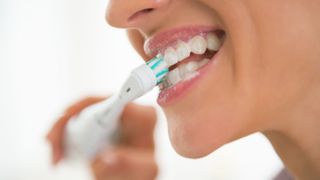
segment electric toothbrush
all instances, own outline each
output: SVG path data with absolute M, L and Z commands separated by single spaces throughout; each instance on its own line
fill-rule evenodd
M 90 106 L 86 108 L 68 122 L 65 130 L 64 147 L 66 160 L 77 159 L 91 159 L 103 149 L 112 146 L 114 138 L 118 132 L 119 120 L 125 105 L 148 92 L 161 82 L 165 76 L 169 72 L 168 67 L 160 54 L 146 63 L 134 69 L 123 85 L 118 93 L 99 103 Z

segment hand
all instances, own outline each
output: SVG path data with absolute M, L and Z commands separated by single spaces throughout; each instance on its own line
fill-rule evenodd
M 157 167 L 154 156 L 154 145 L 153 134 L 156 121 L 156 114 L 153 107 L 137 105 L 132 103 L 125 108 L 120 120 L 121 132 L 119 142 L 111 149 L 107 149 L 96 156 L 96 157 L 91 163 L 91 167 L 97 180 L 105 180 L 109 179 L 124 180 L 154 180 L 157 174 Z M 86 107 L 105 99 L 101 97 L 89 97 L 73 105 L 66 110 L 64 114 L 54 125 L 48 134 L 47 138 L 52 146 L 53 155 L 52 156 L 52 160 L 53 164 L 57 164 L 63 157 L 63 145 L 64 129 L 69 119 L 80 112 Z

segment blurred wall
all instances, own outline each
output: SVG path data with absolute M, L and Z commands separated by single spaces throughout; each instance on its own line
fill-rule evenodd
M 81 165 L 74 167 L 63 165 L 54 168 L 50 166 L 49 160 L 50 150 L 44 136 L 64 107 L 82 97 L 89 95 L 103 95 L 115 92 L 130 70 L 142 62 L 127 41 L 123 30 L 117 30 L 107 26 L 104 20 L 104 12 L 107 2 L 102 0 L 93 1 L 89 0 L 0 0 L 0 141 L 0 179 L 7 180 L 53 180 L 70 179 L 87 180 L 92 178 L 86 167 Z M 283 166 L 264 137 L 260 135 L 255 135 L 248 137 L 224 147 L 207 157 L 199 160 L 191 160 L 180 157 L 173 150 L 168 139 L 165 119 L 158 106 L 159 120 L 156 132 L 157 150 L 157 158 L 160 165 L 160 173 L 158 180 L 197 179 L 205 180 L 218 179 L 269 179 Z M 156 90 L 137 101 L 140 103 L 155 105 Z M 122 66 L 124 61 L 127 66 Z

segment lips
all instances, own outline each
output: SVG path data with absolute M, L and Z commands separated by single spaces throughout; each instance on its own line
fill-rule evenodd
M 166 105 L 170 103 L 187 92 L 197 80 L 199 80 L 206 72 L 209 66 L 212 62 L 216 54 L 219 50 L 223 42 L 224 32 L 214 27 L 200 26 L 193 27 L 186 27 L 178 28 L 160 33 L 155 35 L 146 41 L 145 46 L 145 51 L 148 55 L 153 56 L 160 54 L 164 57 L 164 61 L 170 66 L 170 71 L 159 86 L 161 91 L 158 98 L 158 103 L 162 106 Z

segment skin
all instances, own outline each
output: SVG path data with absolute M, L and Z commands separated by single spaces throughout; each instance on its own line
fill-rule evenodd
M 226 32 L 226 40 L 215 65 L 208 74 L 204 77 L 181 98 L 167 106 L 163 107 L 168 123 L 170 139 L 176 151 L 183 156 L 194 158 L 202 157 L 214 151 L 225 144 L 255 132 L 262 132 L 270 141 L 292 175 L 297 179 L 320 179 L 320 134 L 318 128 L 320 128 L 320 41 L 320 1 L 288 0 L 277 1 L 247 0 L 228 1 L 216 0 L 138 0 L 134 1 L 116 0 L 110 0 L 106 16 L 108 23 L 115 27 L 127 29 L 129 38 L 137 52 L 146 60 L 150 58 L 143 52 L 143 44 L 145 39 L 161 31 L 177 27 L 193 25 L 215 25 Z M 143 9 L 153 8 L 153 10 L 141 13 Z

